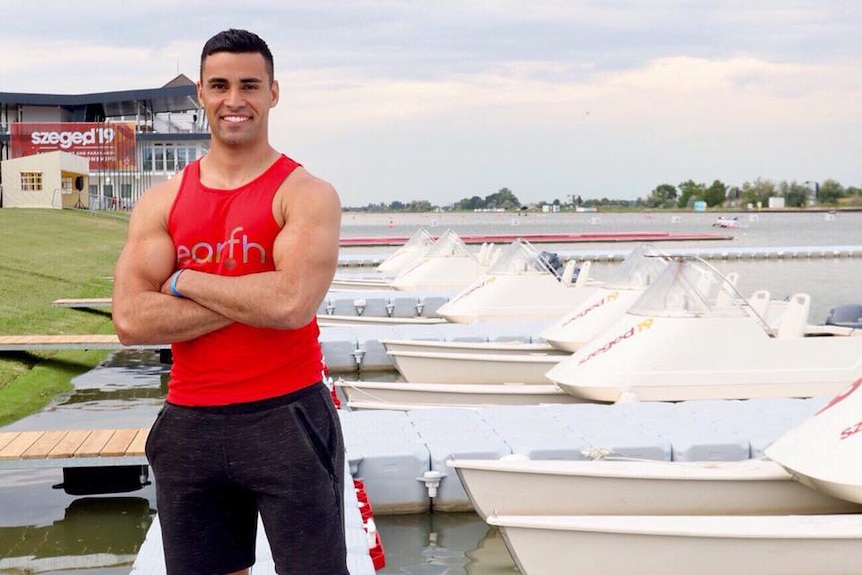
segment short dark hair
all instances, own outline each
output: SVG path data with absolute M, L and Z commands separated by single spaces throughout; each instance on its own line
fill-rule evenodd
M 203 46 L 200 63 L 201 79 L 205 60 L 209 55 L 220 52 L 239 53 L 259 53 L 264 57 L 270 77 L 270 81 L 274 81 L 274 61 L 272 53 L 264 40 L 254 33 L 239 29 L 229 29 L 218 33 L 209 39 Z

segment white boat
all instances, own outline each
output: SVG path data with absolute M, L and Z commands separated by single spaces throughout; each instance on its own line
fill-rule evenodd
M 484 342 L 409 340 L 381 340 L 384 346 L 407 381 L 442 382 L 500 382 L 519 381 L 525 383 L 545 383 L 549 381 L 544 374 L 548 369 L 623 315 L 628 308 L 660 273 L 667 264 L 668 258 L 645 243 L 636 248 L 620 265 L 608 281 L 595 287 L 593 293 L 562 320 L 544 328 L 536 339 L 546 342 L 530 342 L 490 341 Z
M 739 220 L 737 216 L 720 216 L 712 223 L 713 227 L 729 229 L 734 229 L 739 227 Z
M 669 258 L 655 248 L 647 244 L 642 244 L 633 250 L 619 265 L 611 276 L 602 284 L 595 287 L 594 292 L 586 300 L 552 323 L 541 332 L 540 336 L 554 348 L 574 352 L 622 317 L 629 308 L 658 277 L 667 265 Z
M 499 249 L 492 244 L 483 244 L 475 255 L 455 231 L 448 230 L 420 255 L 419 250 L 412 252 L 417 257 L 410 263 L 402 267 L 395 276 L 386 278 L 340 275 L 332 280 L 329 291 L 350 290 L 397 290 L 401 291 L 440 290 L 456 293 L 480 276 L 488 269 L 499 253 Z
M 340 275 L 333 278 L 330 287 L 330 291 L 363 290 L 390 290 L 394 289 L 391 284 L 392 278 L 369 277 L 361 276 L 346 276 Z
M 795 294 L 786 302 L 772 301 L 764 290 L 747 300 L 740 296 L 730 281 L 703 260 L 683 258 L 672 261 L 652 286 L 644 292 L 620 320 L 548 371 L 547 377 L 574 396 L 594 401 L 646 400 L 675 401 L 694 399 L 742 399 L 760 397 L 805 397 L 836 394 L 862 376 L 862 339 L 853 328 L 832 325 L 812 326 L 808 324 L 810 297 L 803 293 Z
M 352 409 L 366 409 L 409 410 L 436 407 L 481 407 L 501 405 L 536 405 L 554 403 L 576 403 L 578 399 L 562 391 L 554 385 L 502 384 L 469 384 L 350 381 L 339 379 L 334 384 L 346 398 L 348 406 Z
M 784 434 L 764 451 L 768 456 L 785 467 L 796 480 L 820 492 L 862 504 L 862 422 L 862 379 L 857 379 L 853 384 L 836 396 L 814 415 Z
M 589 280 L 590 261 L 582 263 L 579 270 L 575 261 L 571 260 L 563 265 L 555 254 L 539 251 L 525 240 L 516 240 L 504 249 L 487 271 L 438 308 L 437 313 L 452 322 L 463 323 L 502 321 L 527 317 L 537 321 L 548 321 L 555 320 L 585 300 L 593 291 L 596 283 Z
M 498 253 L 492 244 L 483 244 L 478 254 L 474 254 L 454 231 L 448 230 L 437 239 L 420 260 L 405 268 L 390 282 L 393 289 L 405 291 L 424 289 L 433 290 L 459 290 L 470 284 L 488 270 Z
M 569 356 L 568 352 L 555 350 L 516 354 L 414 351 L 387 351 L 395 367 L 407 382 L 488 384 L 505 383 L 547 384 L 554 383 L 544 375 L 550 368 Z
M 498 527 L 515 562 L 523 575 L 569 575 L 573 573 L 612 575 L 830 575 L 859 573 L 862 562 L 862 515 L 676 516 L 668 515 L 610 516 L 507 516 L 490 516 L 487 522 Z
M 430 248 L 435 242 L 434 237 L 424 228 L 420 227 L 402 246 L 383 260 L 375 269 L 376 273 L 394 276 L 425 256 Z
M 822 514 L 862 512 L 862 506 L 816 492 L 792 480 L 791 475 L 778 463 L 762 460 L 690 462 L 614 460 L 577 461 L 539 460 L 511 456 L 498 460 L 454 459 L 446 463 L 454 468 L 477 513 L 484 518 L 494 515 L 650 515 Z
M 561 355 L 568 355 L 544 342 L 531 343 L 522 341 L 507 340 L 487 341 L 453 340 L 403 339 L 390 339 L 384 338 L 380 340 L 387 352 L 394 353 L 404 352 L 425 353 L 478 353 L 483 354 L 490 353 L 504 355 L 520 355 L 526 353 L 557 353 Z

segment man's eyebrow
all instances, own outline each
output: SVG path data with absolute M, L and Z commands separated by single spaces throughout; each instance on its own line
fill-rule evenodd
M 259 84 L 264 83 L 263 79 L 256 77 L 250 77 L 246 78 L 240 78 L 239 83 L 244 84 Z M 215 83 L 229 83 L 229 80 L 227 78 L 217 77 L 211 77 L 205 81 L 210 84 Z

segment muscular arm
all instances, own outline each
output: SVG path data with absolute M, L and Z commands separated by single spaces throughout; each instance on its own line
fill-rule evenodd
M 192 301 L 174 297 L 161 292 L 162 285 L 176 269 L 176 250 L 167 230 L 167 218 L 176 190 L 176 183 L 171 181 L 148 190 L 137 204 L 130 220 L 127 240 L 115 267 L 112 303 L 112 314 L 115 330 L 124 345 L 173 343 L 194 338 L 233 323 L 229 319 Z
M 298 329 L 312 320 L 329 287 L 337 266 L 341 211 L 339 198 L 332 186 L 300 169 L 284 182 L 278 196 L 279 209 L 284 220 L 284 227 L 276 238 L 273 248 L 275 271 L 228 277 L 190 270 L 184 271 L 177 282 L 178 289 L 185 297 L 231 320 L 258 327 L 281 329 Z M 162 284 L 162 293 L 169 293 L 169 286 Z

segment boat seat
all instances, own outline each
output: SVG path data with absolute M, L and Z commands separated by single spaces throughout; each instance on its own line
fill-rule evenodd
M 767 313 L 771 298 L 771 293 L 767 290 L 757 290 L 752 294 L 748 300 L 749 308 L 765 321 L 767 317 Z
M 797 293 L 790 297 L 787 306 L 778 323 L 776 335 L 779 338 L 788 338 L 803 337 L 808 323 L 810 308 L 810 295 L 806 293 Z
M 726 275 L 728 282 L 727 284 L 719 284 L 719 290 L 716 299 L 716 308 L 732 308 L 734 304 L 736 294 L 735 290 L 738 280 L 738 274 L 734 272 L 731 272 Z
M 586 285 L 589 279 L 591 267 L 592 263 L 591 260 L 587 260 L 582 262 L 574 285 L 577 287 L 584 286 Z
M 571 285 L 575 277 L 575 273 L 578 268 L 577 261 L 573 259 L 567 261 L 562 272 L 560 280 L 563 285 Z

